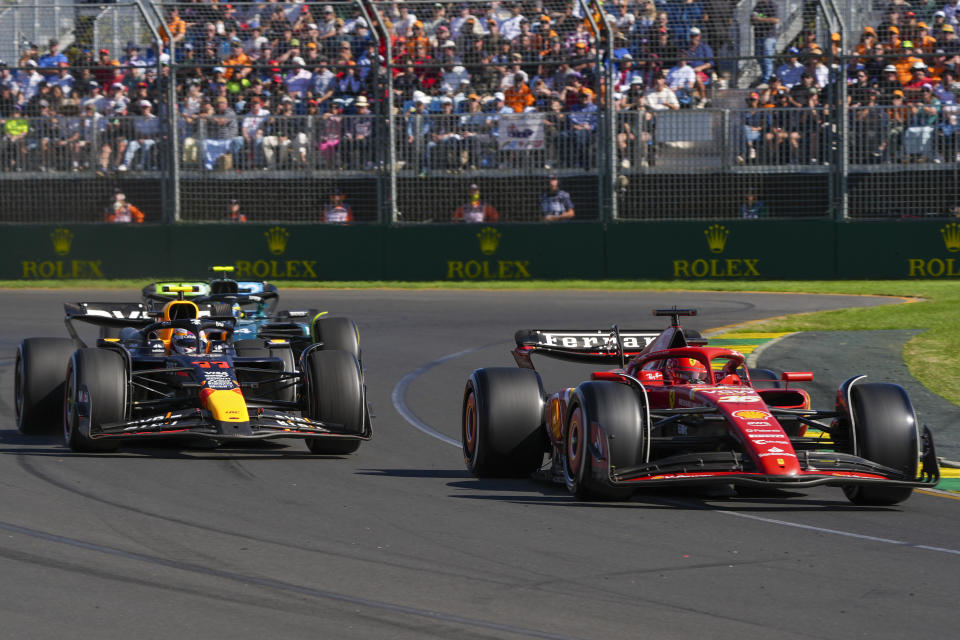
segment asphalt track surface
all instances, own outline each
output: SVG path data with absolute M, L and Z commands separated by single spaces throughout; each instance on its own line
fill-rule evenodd
M 639 496 L 626 503 L 576 503 L 559 487 L 530 480 L 479 481 L 465 473 L 459 448 L 459 409 L 464 379 L 476 366 L 509 366 L 512 335 L 519 328 L 660 328 L 663 319 L 648 316 L 653 307 L 694 306 L 702 312 L 687 325 L 703 329 L 792 312 L 883 303 L 877 298 L 726 293 L 375 291 L 284 292 L 284 307 L 322 307 L 358 320 L 374 410 L 374 439 L 350 457 L 311 457 L 300 441 L 245 449 L 137 448 L 110 455 L 70 455 L 55 437 L 23 438 L 14 427 L 12 396 L 14 347 L 23 336 L 62 335 L 62 301 L 131 299 L 125 292 L 5 291 L 0 322 L 0 638 L 220 638 L 469 639 L 490 638 L 896 638 L 952 635 L 958 621 L 956 599 L 960 561 L 960 502 L 923 492 L 896 508 L 855 508 L 834 488 L 724 498 L 669 492 Z M 547 388 L 576 383 L 583 370 L 575 365 L 542 366 Z M 857 356 L 834 352 L 833 359 L 856 372 Z

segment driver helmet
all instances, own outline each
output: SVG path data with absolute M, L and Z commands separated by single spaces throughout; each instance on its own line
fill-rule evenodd
M 171 352 L 180 354 L 189 355 L 198 353 L 197 335 L 187 329 L 179 328 L 174 328 L 171 340 Z
M 698 360 L 694 358 L 673 358 L 667 360 L 666 368 L 672 380 L 676 383 L 706 383 L 709 379 L 708 372 L 705 366 Z

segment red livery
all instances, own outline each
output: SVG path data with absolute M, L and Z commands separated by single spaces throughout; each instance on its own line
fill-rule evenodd
M 852 377 L 840 385 L 833 410 L 812 410 L 808 393 L 790 384 L 814 379 L 811 372 L 787 372 L 778 377 L 771 370 L 747 368 L 742 354 L 732 349 L 709 347 L 696 331 L 682 329 L 678 317 L 696 315 L 696 310 L 655 310 L 654 315 L 671 317 L 671 326 L 662 331 L 538 330 L 517 332 L 514 356 L 520 368 L 485 368 L 474 371 L 467 381 L 462 410 L 462 436 L 465 464 L 476 477 L 525 476 L 542 469 L 580 499 L 624 499 L 643 487 L 674 485 L 726 485 L 792 489 L 820 485 L 839 486 L 855 504 L 888 505 L 906 501 L 915 487 L 936 485 L 940 475 L 930 429 L 920 428 L 906 391 L 897 384 L 865 382 L 866 375 Z M 571 361 L 618 364 L 617 369 L 594 372 L 591 379 L 547 395 L 530 358 L 534 353 Z

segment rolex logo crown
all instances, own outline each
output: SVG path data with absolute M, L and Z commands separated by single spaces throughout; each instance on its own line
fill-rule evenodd
M 74 235 L 69 229 L 63 228 L 55 228 L 50 235 L 54 250 L 57 255 L 65 255 L 69 253 Z
M 497 229 L 490 227 L 484 227 L 477 235 L 477 237 L 480 241 L 480 247 L 483 254 L 490 255 L 496 252 L 501 234 Z
M 953 252 L 960 251 L 960 223 L 953 222 L 946 225 L 940 230 L 946 247 L 948 251 Z
M 267 240 L 268 247 L 270 252 L 277 255 L 284 253 L 289 237 L 289 233 L 284 227 L 273 227 L 264 233 Z
M 721 253 L 724 249 L 730 231 L 723 226 L 718 224 L 713 224 L 704 231 L 710 251 L 714 253 Z

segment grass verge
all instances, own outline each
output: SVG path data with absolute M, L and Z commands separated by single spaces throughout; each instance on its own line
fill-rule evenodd
M 960 404 L 960 360 L 953 356 L 960 351 L 960 282 L 926 281 L 768 281 L 764 282 L 668 281 L 605 281 L 565 280 L 561 281 L 509 282 L 320 282 L 285 281 L 275 282 L 280 288 L 371 289 L 381 288 L 398 289 L 520 290 L 529 289 L 654 290 L 658 291 L 687 290 L 873 295 L 892 296 L 920 299 L 915 303 L 831 311 L 819 311 L 750 323 L 748 331 L 874 330 L 885 329 L 922 329 L 926 330 L 907 343 L 903 356 L 912 375 L 929 389 L 956 404 Z M 1 288 L 110 288 L 139 290 L 149 279 L 135 280 L 21 281 L 0 281 Z

